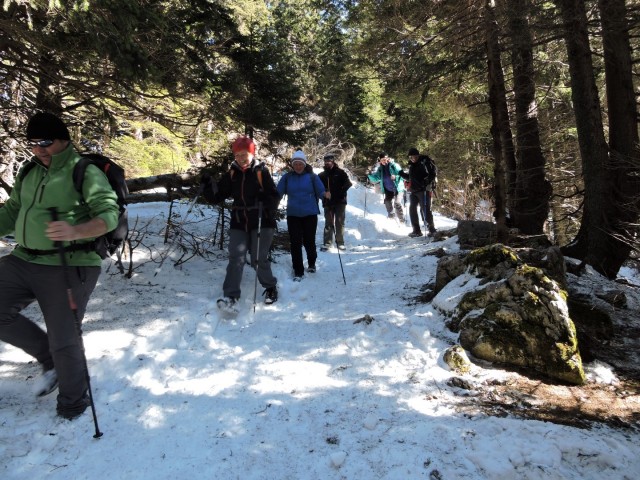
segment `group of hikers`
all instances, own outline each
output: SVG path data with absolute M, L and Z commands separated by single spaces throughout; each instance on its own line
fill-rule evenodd
M 420 218 L 424 220 L 430 236 L 434 234 L 436 230 L 431 209 L 432 196 L 437 184 L 437 169 L 432 159 L 427 155 L 421 155 L 416 148 L 411 148 L 408 153 L 410 163 L 408 173 L 403 171 L 401 167 L 384 152 L 380 153 L 378 163 L 368 176 L 368 180 L 374 183 L 379 183 L 380 190 L 384 196 L 384 202 L 389 218 L 398 218 L 401 223 L 405 222 L 403 206 L 400 201 L 400 195 L 404 196 L 405 191 L 409 191 L 409 213 L 412 229 L 409 237 L 419 237 L 423 235 L 420 224 Z M 420 217 L 418 216 L 418 206 L 421 212 Z
M 281 199 L 286 196 L 286 217 L 294 281 L 301 281 L 305 273 L 303 250 L 306 254 L 307 264 L 306 273 L 315 273 L 317 256 L 316 237 L 320 201 L 323 205 L 325 221 L 321 251 L 327 251 L 334 243 L 338 249 L 344 250 L 344 232 L 347 192 L 352 185 L 347 173 L 337 165 L 335 154 L 324 155 L 324 171 L 317 175 L 307 161 L 307 157 L 302 150 L 297 150 L 290 159 L 291 171 L 283 175 L 276 186 L 269 170 L 264 163 L 255 160 L 255 143 L 248 136 L 241 136 L 232 143 L 234 160 L 229 171 L 224 173 L 217 183 L 208 175 L 203 176 L 203 194 L 210 203 L 219 203 L 228 198 L 233 198 L 228 248 L 229 258 L 223 286 L 223 296 L 217 301 L 218 307 L 233 311 L 241 295 L 241 280 L 248 252 L 252 266 L 256 268 L 257 278 L 264 289 L 265 303 L 272 304 L 278 300 L 277 280 L 272 273 L 268 256 L 276 226 L 276 215 Z
M 9 198 L 0 210 L 0 237 L 13 232 L 17 245 L 10 254 L 0 257 L 0 341 L 13 345 L 36 358 L 44 374 L 34 383 L 34 395 L 45 396 L 57 389 L 57 415 L 70 420 L 80 416 L 91 405 L 95 414 L 82 338 L 81 326 L 86 307 L 100 274 L 102 259 L 92 246 L 95 239 L 116 228 L 119 220 L 117 197 L 105 173 L 93 165 L 87 166 L 81 188 L 74 187 L 73 172 L 82 157 L 71 141 L 68 128 L 60 117 L 42 111 L 30 117 L 26 130 L 27 144 L 33 153 L 30 168 L 23 167 L 17 177 Z M 301 281 L 305 274 L 303 247 L 307 258 L 307 273 L 316 273 L 316 235 L 320 201 L 323 206 L 325 223 L 321 252 L 335 247 L 340 251 L 345 249 L 344 230 L 348 191 L 352 185 L 349 175 L 338 166 L 336 155 L 329 153 L 323 156 L 324 170 L 316 175 L 302 150 L 294 151 L 290 161 L 291 170 L 283 175 L 276 185 L 269 169 L 255 158 L 256 145 L 249 136 L 240 136 L 232 143 L 233 161 L 230 169 L 216 181 L 208 175 L 202 175 L 203 196 L 213 204 L 232 198 L 226 273 L 222 287 L 223 296 L 216 302 L 221 309 L 235 309 L 241 294 L 241 281 L 248 254 L 263 290 L 264 303 L 272 304 L 278 300 L 277 280 L 272 271 L 269 253 L 276 227 L 278 206 L 286 195 L 286 216 L 294 281 Z M 412 237 L 422 235 L 417 211 L 418 205 L 432 235 L 435 231 L 431 209 L 431 192 L 435 188 L 436 170 L 433 161 L 413 147 L 409 152 L 410 165 L 407 174 L 384 152 L 367 178 L 379 184 L 389 216 L 404 220 L 404 213 L 398 198 L 407 188 L 410 193 L 410 217 L 413 228 Z M 46 332 L 20 312 L 34 301 L 38 302 L 44 318 Z

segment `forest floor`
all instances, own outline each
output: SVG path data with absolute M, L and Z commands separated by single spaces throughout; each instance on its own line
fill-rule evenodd
M 459 405 L 459 409 L 470 414 L 482 413 L 494 416 L 503 416 L 512 415 L 518 417 L 544 421 L 584 428 L 588 428 L 595 423 L 602 423 L 617 428 L 627 428 L 640 430 L 640 393 L 638 381 L 620 379 L 616 384 L 589 383 L 583 386 L 561 385 L 540 379 L 533 379 L 519 374 L 507 381 L 475 386 L 477 395 L 466 398 Z

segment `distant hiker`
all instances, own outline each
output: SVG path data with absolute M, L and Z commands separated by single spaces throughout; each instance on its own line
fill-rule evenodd
M 404 183 L 400 175 L 402 168 L 397 164 L 384 152 L 379 154 L 379 162 L 368 176 L 370 182 L 380 184 L 380 190 L 384 195 L 384 202 L 389 218 L 393 218 L 397 217 L 401 223 L 404 223 L 404 211 L 399 198 L 400 193 L 404 192 Z
M 50 113 L 41 112 L 32 116 L 26 127 L 27 144 L 34 155 L 30 161 L 34 163 L 25 175 L 18 175 L 9 199 L 0 210 L 0 236 L 14 231 L 17 247 L 8 255 L 0 258 L 0 340 L 15 346 L 36 358 L 43 368 L 43 375 L 36 384 L 35 393 L 39 396 L 47 395 L 58 387 L 57 415 L 70 420 L 82 414 L 89 405 L 86 361 L 81 340 L 81 324 L 87 304 L 101 272 L 102 259 L 93 248 L 93 240 L 116 227 L 119 213 L 116 195 L 103 172 L 91 164 L 85 171 L 82 193 L 75 190 L 72 173 L 81 157 L 71 142 L 68 129 L 61 119 Z M 38 302 L 43 315 L 47 333 L 19 312 L 34 301 Z
M 255 144 L 252 139 L 246 136 L 240 136 L 232 144 L 234 160 L 229 171 L 223 174 L 217 183 L 207 175 L 203 177 L 204 188 L 203 195 L 210 203 L 219 203 L 230 197 L 233 198 L 228 248 L 229 258 L 223 285 L 223 297 L 217 300 L 218 308 L 237 313 L 237 302 L 241 295 L 241 283 L 243 271 L 246 261 L 246 255 L 249 250 L 253 265 L 257 270 L 257 278 L 264 289 L 265 303 L 272 304 L 278 300 L 277 279 L 273 274 L 268 256 L 276 226 L 276 214 L 279 202 L 279 196 L 269 171 L 263 163 L 255 160 Z M 258 231 L 260 214 L 261 218 L 260 232 Z M 261 239 L 258 243 L 258 233 Z
M 410 181 L 410 218 L 413 230 L 409 235 L 411 237 L 417 237 L 422 236 L 420 224 L 420 220 L 417 213 L 417 207 L 420 206 L 421 214 L 421 219 L 426 219 L 426 223 L 428 227 L 429 234 L 433 235 L 436 231 L 431 210 L 431 195 L 436 182 L 437 170 L 433 160 L 427 155 L 420 155 L 416 148 L 411 148 L 408 153 L 410 163 L 408 174 L 403 171 L 398 172 L 401 177 Z
M 292 155 L 291 164 L 293 170 L 284 174 L 277 185 L 277 189 L 281 197 L 287 194 L 287 224 L 290 241 L 290 250 L 294 274 L 294 281 L 300 281 L 304 275 L 304 268 L 302 252 L 303 245 L 306 252 L 309 273 L 315 272 L 317 255 L 315 238 L 317 227 L 319 210 L 318 201 L 325 197 L 325 189 L 319 177 L 313 172 L 313 168 L 307 164 L 307 158 L 302 150 L 298 150 Z
M 345 217 L 347 201 L 347 192 L 352 185 L 347 173 L 337 165 L 333 154 L 324 155 L 324 171 L 318 175 L 325 188 L 325 194 L 322 202 L 324 209 L 325 225 L 323 235 L 323 245 L 320 251 L 325 251 L 330 248 L 335 238 L 338 249 L 344 250 L 344 233 Z

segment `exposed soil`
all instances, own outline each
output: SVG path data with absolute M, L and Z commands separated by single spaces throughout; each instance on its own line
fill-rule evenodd
M 464 397 L 458 405 L 461 411 L 471 414 L 483 413 L 487 415 L 500 416 L 512 415 L 518 417 L 552 422 L 582 428 L 588 428 L 595 423 L 602 423 L 617 428 L 627 428 L 640 430 L 640 389 L 637 383 L 630 381 L 621 381 L 615 385 L 591 383 L 583 386 L 559 385 L 515 374 L 513 378 L 505 382 L 493 382 L 489 384 L 473 386 L 476 396 Z

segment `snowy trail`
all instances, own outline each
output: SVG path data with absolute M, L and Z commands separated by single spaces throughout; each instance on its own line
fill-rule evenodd
M 410 228 L 388 220 L 379 195 L 368 193 L 366 217 L 363 209 L 364 189 L 358 185 L 351 194 L 347 212 L 346 251 L 319 253 L 317 272 L 293 283 L 289 253 L 277 253 L 273 269 L 279 280 L 280 299 L 273 305 L 258 304 L 254 315 L 252 311 L 254 272 L 247 267 L 243 280 L 242 310 L 236 321 L 220 320 L 214 300 L 220 295 L 226 264 L 225 252 L 216 252 L 211 262 L 197 257 L 177 269 L 167 260 L 160 274 L 154 275 L 156 264 L 143 265 L 130 281 L 115 275 L 102 275 L 85 320 L 85 341 L 102 438 L 94 441 L 90 414 L 68 423 L 55 418 L 55 394 L 36 402 L 29 391 L 38 370 L 27 355 L 0 343 L 0 474 L 4 480 L 65 479 L 143 479 L 210 478 L 251 479 L 564 479 L 635 479 L 640 470 L 639 433 L 600 427 L 584 430 L 543 422 L 457 413 L 455 406 L 468 392 L 446 385 L 453 374 L 441 361 L 443 350 L 457 338 L 444 327 L 444 317 L 431 305 L 412 302 L 435 273 L 436 257 L 422 255 L 427 247 L 422 241 L 405 238 Z M 132 215 L 154 220 L 154 231 L 161 232 L 167 204 L 132 205 Z M 505 371 L 477 369 L 468 379 L 477 382 L 511 375 Z M 198 228 L 210 233 L 213 224 L 198 216 Z M 454 239 L 435 244 L 450 251 L 458 250 Z M 436 226 L 443 229 L 455 223 L 436 215 Z M 201 208 L 203 218 L 216 214 L 214 209 Z M 319 217 L 318 240 L 325 223 Z M 160 233 L 154 244 L 156 249 L 162 248 Z M 367 315 L 373 318 L 370 324 L 358 320 Z M 29 307 L 28 314 L 38 316 L 37 308 Z M 340 258 L 345 271 L 346 287 L 340 269 Z

